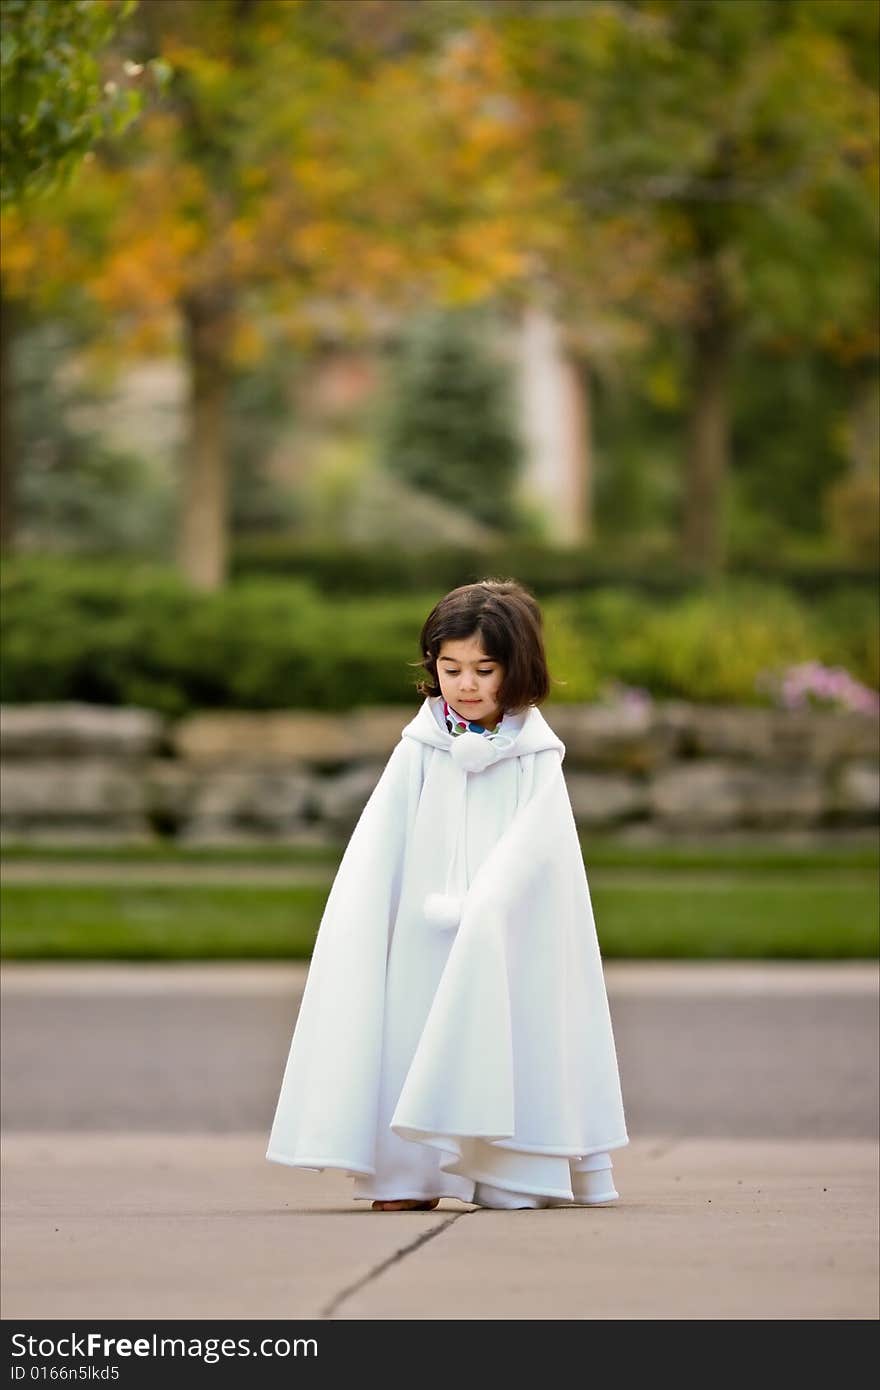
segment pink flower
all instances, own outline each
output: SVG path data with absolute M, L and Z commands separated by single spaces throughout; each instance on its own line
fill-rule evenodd
M 769 694 L 779 706 L 789 709 L 829 706 L 835 708 L 873 714 L 880 713 L 880 694 L 857 681 L 850 673 L 840 666 L 828 667 L 815 660 L 790 666 L 781 672 L 766 670 L 759 672 L 755 679 L 755 689 Z

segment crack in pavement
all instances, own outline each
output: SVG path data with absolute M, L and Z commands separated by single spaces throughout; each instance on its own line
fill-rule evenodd
M 385 1271 L 441 1234 L 462 1217 L 475 1215 L 480 1209 L 475 1207 L 474 1210 L 454 1213 L 439 1225 L 427 1231 L 382 1261 L 359 1279 L 336 1294 L 318 1315 L 321 1320 L 332 1320 L 344 1302 L 369 1284 L 375 1282 Z M 651 1160 L 666 1154 L 680 1145 L 678 1139 L 671 1138 L 662 1141 L 651 1149 L 646 1156 Z
M 458 1220 L 474 1213 L 470 1212 L 459 1212 L 453 1214 L 439 1225 L 425 1232 L 407 1245 L 402 1247 L 366 1273 L 363 1277 L 339 1292 L 319 1313 L 319 1319 L 332 1319 L 344 1302 L 370 1283 L 374 1282 L 389 1268 L 431 1240 L 437 1237 Z

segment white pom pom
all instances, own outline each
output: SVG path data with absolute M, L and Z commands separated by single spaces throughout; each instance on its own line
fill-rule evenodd
M 478 772 L 483 770 L 496 758 L 496 751 L 489 739 L 485 736 L 472 731 L 469 731 L 453 739 L 450 751 L 454 761 L 464 772 Z
M 435 926 L 449 929 L 458 925 L 461 917 L 461 899 L 455 896 L 439 893 L 431 893 L 425 899 L 423 910 L 426 920 Z

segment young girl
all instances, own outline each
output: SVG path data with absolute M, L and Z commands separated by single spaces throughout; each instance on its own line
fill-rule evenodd
M 550 690 L 538 604 L 518 583 L 488 580 L 454 589 L 428 615 L 420 636 L 423 705 L 405 728 L 349 840 L 321 920 L 269 1139 L 267 1159 L 296 1167 L 341 1169 L 354 1179 L 353 1196 L 382 1210 L 431 1209 L 444 1197 L 495 1209 L 599 1204 L 616 1199 L 609 1153 L 628 1143 L 610 1018 L 587 880 L 561 763 L 566 749 L 537 708 Z

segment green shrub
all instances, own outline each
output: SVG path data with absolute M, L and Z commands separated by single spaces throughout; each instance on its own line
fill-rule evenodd
M 578 635 L 580 647 L 597 668 L 628 685 L 643 688 L 657 698 L 674 697 L 703 702 L 766 703 L 755 683 L 758 674 L 815 658 L 844 667 L 865 684 L 877 687 L 878 600 L 875 594 L 857 589 L 830 595 L 821 605 L 808 605 L 779 585 L 732 579 L 666 603 L 615 587 L 561 600 Z
M 460 575 L 433 589 L 414 579 L 399 595 L 350 596 L 324 593 L 306 577 L 245 579 L 212 596 L 195 593 L 168 571 L 155 568 L 28 558 L 6 563 L 2 571 L 0 699 L 13 703 L 60 700 L 142 705 L 174 717 L 199 708 L 318 708 L 342 711 L 362 704 L 409 703 L 416 701 L 418 634 L 427 612 L 445 590 L 467 580 Z M 764 702 L 754 683 L 760 672 L 812 659 L 843 666 L 860 682 L 877 685 L 878 596 L 861 590 L 837 593 L 811 608 L 782 587 L 739 580 L 678 595 L 649 595 L 620 585 L 542 598 L 554 699 L 567 702 L 596 700 L 611 680 L 642 688 L 657 698 L 674 697 L 709 702 Z
M 754 683 L 758 673 L 811 657 L 817 648 L 807 609 L 791 595 L 766 585 L 732 584 L 718 591 L 688 595 L 673 606 L 655 607 L 644 615 L 642 629 L 628 632 L 619 664 L 620 679 L 649 689 L 657 696 L 677 696 L 709 702 L 762 703 Z
M 414 588 L 442 594 L 457 585 L 489 574 L 514 575 L 538 595 L 579 594 L 612 586 L 663 598 L 700 590 L 701 584 L 666 542 L 606 542 L 584 547 L 569 547 L 525 539 L 501 541 L 491 547 L 433 546 L 420 542 L 418 546 L 360 545 L 300 540 L 287 535 L 239 537 L 232 549 L 232 578 L 284 577 L 308 579 L 323 593 L 355 595 L 400 593 Z M 731 562 L 729 578 L 749 578 L 788 590 L 806 598 L 820 599 L 841 592 L 875 593 L 876 575 L 871 567 L 846 567 L 816 560 L 799 563 L 765 556 L 761 562 Z
M 880 623 L 878 619 L 878 604 L 876 592 L 853 586 L 848 586 L 816 599 L 814 606 L 814 619 L 822 634 L 822 645 L 829 663 L 843 666 L 873 688 L 880 688 Z

